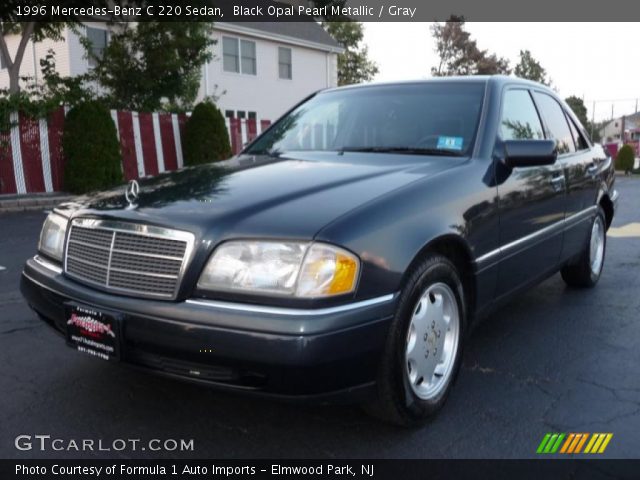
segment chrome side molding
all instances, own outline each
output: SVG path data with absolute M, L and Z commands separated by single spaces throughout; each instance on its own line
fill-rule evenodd
M 597 206 L 594 205 L 577 213 L 556 222 L 532 233 L 508 243 L 481 256 L 476 259 L 476 264 L 483 263 L 502 253 L 509 253 L 510 250 L 517 249 L 520 245 L 525 244 L 536 239 L 538 237 L 543 236 L 548 233 L 555 230 L 565 229 L 567 225 L 579 222 L 587 218 L 597 210 Z
M 187 303 L 215 309 L 228 310 L 242 312 L 259 313 L 275 315 L 294 316 L 321 316 L 335 314 L 382 304 L 390 302 L 396 297 L 396 293 L 387 295 L 339 306 L 314 309 L 304 309 L 277 307 L 210 300 L 204 299 L 189 299 L 185 301 Z

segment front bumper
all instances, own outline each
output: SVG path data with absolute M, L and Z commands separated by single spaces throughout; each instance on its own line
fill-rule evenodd
M 611 201 L 613 206 L 614 214 L 618 211 L 619 197 L 619 192 L 615 189 L 614 189 L 611 195 Z
M 121 361 L 165 374 L 228 389 L 272 396 L 333 401 L 344 397 L 357 398 L 367 395 L 373 387 L 388 328 L 394 312 L 397 295 L 391 295 L 339 307 L 314 310 L 286 309 L 193 299 L 181 302 L 168 302 L 125 297 L 96 291 L 67 278 L 59 269 L 37 257 L 26 262 L 21 281 L 21 291 L 32 309 L 61 335 L 65 330 L 65 303 L 71 301 L 107 311 L 115 311 L 124 314 L 121 349 Z

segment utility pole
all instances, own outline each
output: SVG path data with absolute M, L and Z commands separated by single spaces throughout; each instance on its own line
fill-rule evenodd
M 592 108 L 592 112 L 591 131 L 590 133 L 591 139 L 593 139 L 594 133 L 595 115 L 595 109 L 596 103 L 597 102 L 593 101 Z

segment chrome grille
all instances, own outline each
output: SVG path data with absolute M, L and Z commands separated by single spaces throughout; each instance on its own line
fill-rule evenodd
M 75 219 L 71 225 L 68 237 L 65 258 L 65 272 L 76 280 L 111 291 L 119 292 L 145 297 L 175 298 L 193 245 L 194 237 L 191 233 L 132 223 L 94 219 Z

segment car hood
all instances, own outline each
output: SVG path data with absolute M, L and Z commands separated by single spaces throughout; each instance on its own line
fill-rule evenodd
M 78 197 L 73 201 L 60 206 L 57 210 L 70 216 L 95 216 L 167 226 L 202 233 L 216 231 L 218 237 L 312 238 L 321 228 L 349 211 L 374 199 L 422 178 L 429 177 L 459 164 L 465 160 L 458 158 L 380 154 L 321 152 L 302 152 L 274 158 L 262 156 L 239 156 L 223 162 L 187 168 L 139 180 L 140 188 L 137 200 L 132 205 L 126 200 L 124 186 L 100 193 Z

